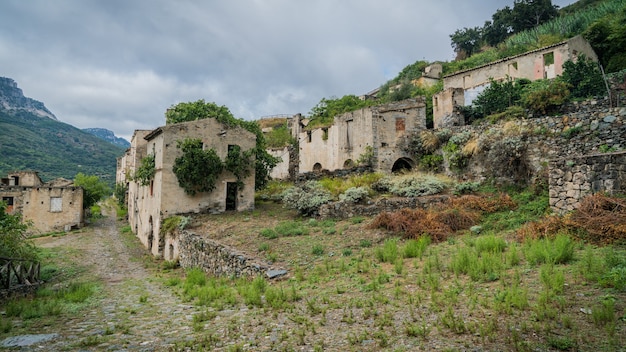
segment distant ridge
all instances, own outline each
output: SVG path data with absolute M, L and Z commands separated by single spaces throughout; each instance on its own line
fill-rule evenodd
M 0 77 L 0 176 L 5 176 L 9 172 L 19 170 L 31 170 L 38 171 L 41 178 L 46 181 L 61 177 L 68 179 L 74 179 L 75 175 L 80 172 L 85 174 L 98 176 L 110 185 L 115 184 L 116 158 L 124 153 L 125 148 L 111 143 L 68 124 L 58 121 L 55 115 L 47 109 L 43 103 L 30 98 L 25 97 L 13 79 Z
M 84 128 L 82 130 L 93 135 L 120 147 L 126 148 L 130 147 L 130 142 L 129 142 L 123 138 L 115 136 L 114 132 L 104 128 Z

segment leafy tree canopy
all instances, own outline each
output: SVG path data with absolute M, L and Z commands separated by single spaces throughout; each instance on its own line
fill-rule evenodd
M 348 112 L 360 109 L 374 104 L 374 102 L 366 100 L 363 100 L 354 95 L 346 95 L 340 98 L 333 97 L 328 99 L 322 98 L 318 104 L 312 108 L 309 114 L 312 123 L 309 126 L 313 127 L 331 124 L 334 117 L 342 114 Z
M 83 206 L 85 209 L 89 208 L 105 197 L 111 194 L 111 190 L 107 183 L 101 181 L 99 177 L 94 175 L 86 175 L 82 173 L 77 173 L 74 180 L 74 185 L 78 186 L 83 188 Z
M 206 102 L 202 99 L 192 102 L 182 102 L 169 108 L 165 113 L 166 119 L 166 124 L 185 122 L 209 118 L 215 118 L 220 122 L 231 126 L 238 125 L 234 122 L 235 118 L 226 106 L 219 106 L 212 102 Z

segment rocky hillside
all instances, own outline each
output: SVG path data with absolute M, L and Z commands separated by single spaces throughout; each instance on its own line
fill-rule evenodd
M 33 170 L 38 171 L 43 180 L 47 181 L 59 177 L 71 179 L 79 172 L 99 176 L 103 180 L 112 185 L 115 181 L 116 158 L 122 154 L 125 148 L 117 146 L 68 124 L 58 121 L 54 114 L 47 109 L 43 103 L 24 96 L 14 80 L 0 77 L 0 175 L 5 176 L 9 171 L 20 170 Z
M 22 90 L 18 87 L 16 82 L 12 79 L 4 77 L 0 77 L 0 111 L 13 112 L 27 112 L 39 117 L 44 117 L 57 120 L 54 114 L 48 110 L 42 102 L 29 98 L 24 96 Z

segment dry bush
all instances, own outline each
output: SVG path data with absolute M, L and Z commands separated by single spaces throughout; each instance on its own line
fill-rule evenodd
M 382 228 L 407 238 L 418 238 L 425 234 L 429 235 L 435 243 L 446 240 L 448 236 L 458 231 L 468 229 L 480 220 L 481 212 L 497 211 L 514 208 L 515 204 L 508 195 L 503 194 L 496 198 L 488 198 L 471 195 L 454 198 L 443 204 L 428 210 L 407 208 L 394 212 L 384 212 L 379 214 L 369 226 L 369 228 Z
M 572 229 L 567 225 L 562 217 L 555 215 L 550 215 L 538 221 L 530 222 L 524 225 L 516 231 L 516 238 L 521 242 L 528 240 L 543 238 L 554 238 L 558 233 L 569 232 L 574 229 Z
M 571 213 L 563 217 L 554 215 L 546 217 L 536 222 L 530 222 L 518 230 L 516 234 L 519 240 L 532 239 L 547 237 L 552 238 L 558 233 L 568 233 L 590 242 L 598 244 L 607 244 L 626 241 L 626 199 L 611 197 L 601 194 L 594 194 L 583 199 L 579 208 Z
M 440 143 L 439 137 L 434 133 L 430 131 L 424 131 L 420 133 L 420 138 L 422 142 L 422 146 L 424 149 L 425 154 L 429 154 L 436 150 L 439 147 Z
M 498 211 L 514 209 L 517 205 L 508 194 L 501 193 L 496 197 L 488 197 L 473 195 L 465 195 L 460 197 L 450 198 L 446 204 L 447 207 L 458 208 L 462 208 L 470 210 L 475 210 L 487 213 L 492 213 Z
M 479 143 L 477 138 L 471 138 L 462 148 L 462 154 L 467 157 L 470 157 L 479 153 Z
M 595 243 L 606 244 L 616 242 L 624 242 L 626 239 L 626 199 L 622 198 L 611 197 L 603 194 L 595 194 L 585 197 L 581 202 L 580 207 L 565 218 L 567 224 L 584 230 L 588 236 L 585 239 Z

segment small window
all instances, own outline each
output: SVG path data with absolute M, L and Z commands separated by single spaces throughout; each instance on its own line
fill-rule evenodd
M 151 180 L 150 183 L 150 196 L 153 196 L 154 186 L 154 180 Z
M 2 197 L 2 200 L 5 204 L 6 202 L 6 205 L 10 206 L 14 205 L 14 197 Z
M 50 200 L 50 212 L 62 212 L 62 198 L 58 197 L 51 197 Z
M 405 118 L 401 117 L 403 118 L 396 118 L 395 122 L 396 128 L 396 132 L 401 132 L 405 131 Z
M 312 135 L 311 131 L 307 131 L 307 137 L 308 143 L 311 143 L 312 139 Z
M 549 66 L 554 64 L 554 52 L 550 52 L 543 55 L 544 63 L 545 66 Z

